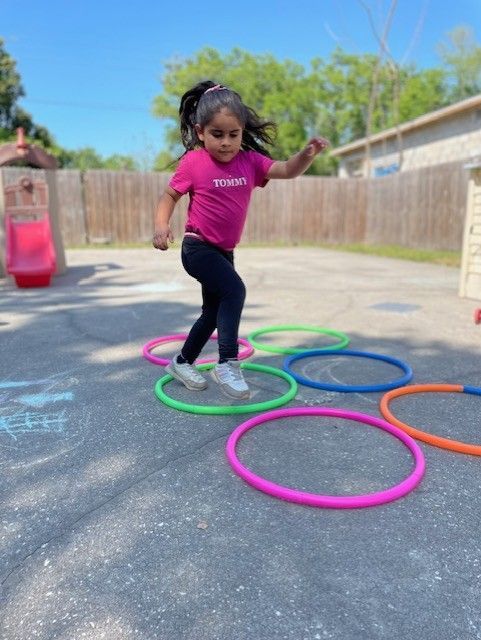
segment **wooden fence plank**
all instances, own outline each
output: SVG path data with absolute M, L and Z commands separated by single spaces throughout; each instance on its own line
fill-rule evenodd
M 60 221 L 64 244 L 69 245 L 78 245 L 85 244 L 87 240 L 87 231 L 85 221 L 85 208 L 83 200 L 82 189 L 81 172 L 77 170 L 64 170 L 56 172 L 57 192 L 58 196 Z

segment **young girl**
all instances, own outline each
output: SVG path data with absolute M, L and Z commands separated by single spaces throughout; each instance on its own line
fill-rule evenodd
M 190 200 L 181 253 L 183 265 L 188 274 L 199 281 L 202 287 L 202 313 L 193 326 L 180 352 L 165 369 L 190 390 L 206 389 L 207 381 L 193 365 L 213 331 L 217 328 L 219 360 L 212 370 L 212 376 L 226 395 L 235 399 L 248 398 L 250 394 L 238 361 L 238 330 L 246 293 L 244 284 L 234 267 L 233 252 L 241 237 L 251 193 L 255 187 L 264 187 L 269 179 L 293 178 L 305 172 L 317 155 L 329 145 L 326 139 L 313 137 L 302 150 L 285 161 L 274 161 L 262 144 L 271 144 L 276 125 L 261 120 L 254 111 L 243 103 L 238 93 L 211 81 L 199 82 L 183 95 L 179 108 L 181 136 L 186 151 L 158 204 L 153 241 L 154 248 L 166 250 L 173 237 L 169 222 L 177 202 L 183 194 L 189 193 Z

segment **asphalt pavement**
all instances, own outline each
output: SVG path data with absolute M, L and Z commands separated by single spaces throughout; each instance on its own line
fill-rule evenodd
M 43 289 L 18 289 L 11 279 L 0 280 L 0 460 L 2 476 L 0 639 L 5 640 L 281 640 L 404 640 L 464 640 L 481 638 L 481 545 L 480 524 L 481 458 L 420 443 L 427 469 L 420 485 L 401 498 L 375 507 L 347 509 L 318 508 L 282 501 L 253 488 L 234 473 L 224 455 L 227 438 L 237 426 L 254 415 L 200 415 L 167 407 L 153 393 L 163 369 L 141 357 L 142 346 L 155 337 L 186 333 L 197 316 L 201 298 L 198 284 L 183 272 L 177 248 L 164 253 L 148 249 L 104 249 L 67 250 L 68 272 Z M 472 318 L 481 301 L 458 298 L 458 269 L 321 249 L 297 248 L 239 248 L 235 263 L 248 288 L 240 335 L 245 338 L 254 329 L 282 324 L 319 326 L 347 334 L 351 349 L 397 358 L 413 369 L 412 383 L 446 383 L 481 387 L 481 328 Z M 398 485 L 413 472 L 413 456 L 401 441 L 383 430 L 344 418 L 305 416 L 264 423 L 245 434 L 236 450 L 241 461 L 259 476 L 300 491 L 335 496 L 364 495 Z M 397 399 L 390 406 L 399 419 L 426 432 L 481 445 L 481 396 L 463 393 L 421 393 Z M 388 361 L 331 355 L 297 361 L 297 372 L 314 380 L 338 385 L 379 384 L 403 374 Z M 345 392 L 300 386 L 287 407 L 330 407 L 380 417 L 379 402 L 384 392 Z M 317 348 L 335 345 L 336 336 L 294 330 L 262 336 L 267 345 Z M 246 369 L 254 403 L 266 402 L 287 392 L 287 382 L 273 375 Z M 187 404 L 229 406 L 212 381 L 203 392 L 189 392 L 174 381 L 164 385 L 168 395 Z M 250 361 L 282 369 L 285 356 L 257 349 Z M 180 345 L 176 341 L 154 349 L 157 356 L 171 357 Z M 204 355 L 215 355 L 214 341 Z

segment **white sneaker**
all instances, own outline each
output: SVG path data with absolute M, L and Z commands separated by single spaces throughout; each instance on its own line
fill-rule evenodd
M 215 365 L 212 371 L 212 376 L 214 379 L 220 386 L 221 391 L 230 398 L 239 399 L 246 399 L 250 397 L 250 391 L 244 379 L 240 366 L 240 362 L 236 360 L 228 360 L 230 361 Z
M 207 381 L 194 366 L 186 362 L 182 364 L 177 363 L 177 355 L 173 359 L 165 368 L 168 373 L 177 380 L 181 382 L 184 386 L 190 390 L 202 390 L 208 387 Z

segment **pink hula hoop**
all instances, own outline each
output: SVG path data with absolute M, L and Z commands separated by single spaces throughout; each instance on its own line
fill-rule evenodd
M 273 410 L 262 414 L 248 420 L 237 427 L 230 436 L 227 442 L 226 451 L 227 458 L 235 473 L 256 489 L 280 499 L 305 505 L 317 507 L 336 508 L 358 508 L 379 505 L 398 499 L 411 491 L 420 483 L 425 471 L 425 461 L 422 451 L 415 441 L 402 430 L 379 418 L 349 410 L 317 407 L 303 407 Z M 306 415 L 311 416 L 330 416 L 340 418 L 344 418 L 374 426 L 390 433 L 404 443 L 413 455 L 415 462 L 415 467 L 412 473 L 403 481 L 399 484 L 386 490 L 369 494 L 350 496 L 341 496 L 323 495 L 299 491 L 274 483 L 255 474 L 243 465 L 237 457 L 235 449 L 239 440 L 247 431 L 260 424 L 281 418 Z
M 171 361 L 165 358 L 158 357 L 151 353 L 152 349 L 161 344 L 178 341 L 184 341 L 188 338 L 187 334 L 174 334 L 155 338 L 145 344 L 142 349 L 142 356 L 154 364 L 165 366 Z M 238 344 L 242 345 L 245 349 L 239 352 L 238 359 L 241 360 L 249 358 L 254 353 L 254 349 L 248 341 L 242 338 L 238 338 Z M 196 361 L 196 364 L 203 364 L 215 362 L 215 359 L 208 359 L 204 358 Z M 217 335 L 213 334 L 210 338 L 210 340 L 217 340 Z

